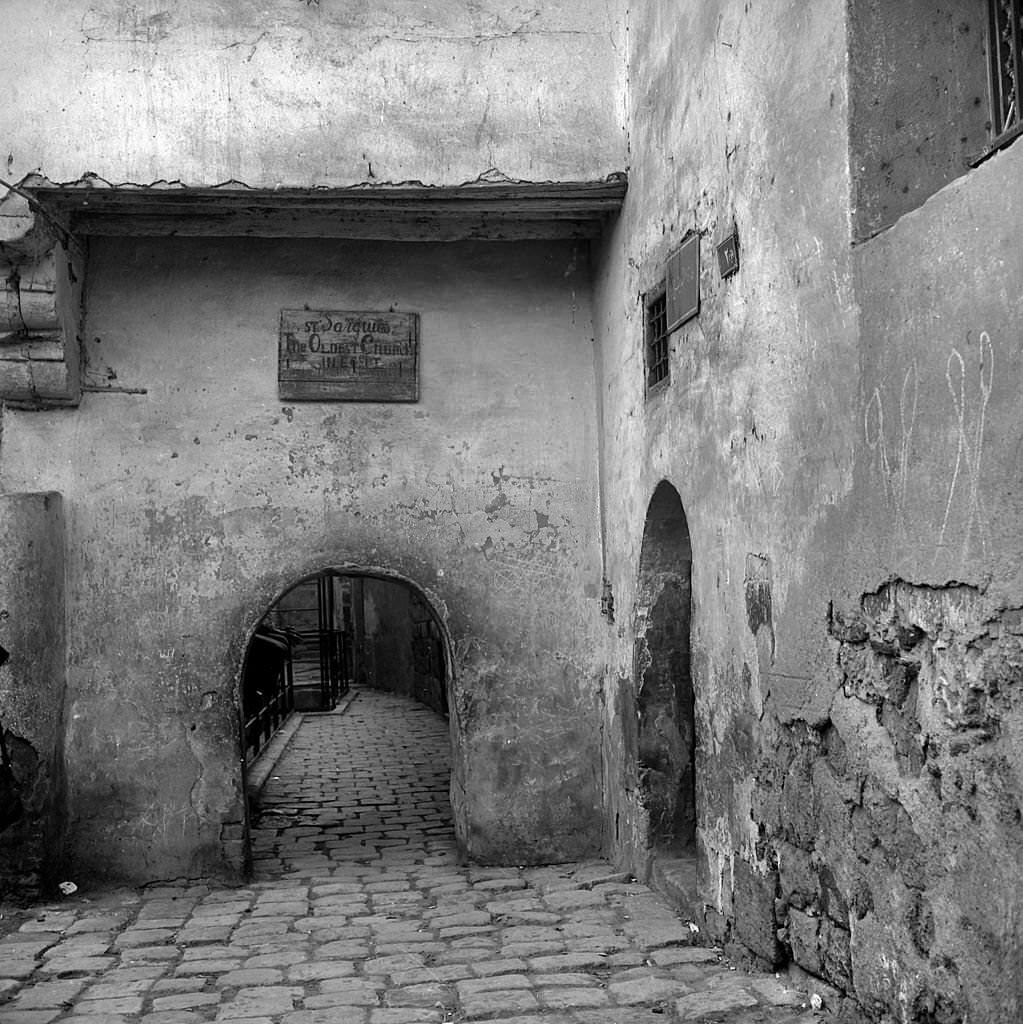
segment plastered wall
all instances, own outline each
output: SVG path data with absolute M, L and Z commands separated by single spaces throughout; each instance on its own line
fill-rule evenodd
M 54 182 L 76 180 L 89 172 L 114 183 L 177 180 L 196 186 L 235 180 L 254 187 L 333 185 L 412 180 L 450 185 L 474 180 L 489 169 L 525 180 L 592 179 L 622 169 L 625 152 L 624 122 L 616 85 L 625 69 L 618 56 L 620 28 L 606 5 L 577 0 L 515 4 L 486 0 L 411 3 L 406 0 L 227 0 L 222 3 L 102 0 L 30 2 L 15 0 L 3 4 L 0 55 L 10 99 L 0 113 L 5 179 L 13 182 L 38 169 Z
M 822 2 L 779 11 L 740 3 L 693 5 L 679 18 L 662 3 L 629 12 L 632 165 L 629 195 L 614 237 L 604 250 L 597 287 L 597 327 L 600 334 L 608 566 L 617 604 L 609 686 L 625 686 L 630 677 L 639 550 L 648 503 L 659 480 L 668 479 L 682 497 L 692 541 L 693 603 L 693 670 L 702 758 L 702 825 L 704 883 L 718 910 L 728 915 L 735 856 L 756 860 L 756 831 L 747 814 L 752 779 L 741 768 L 745 732 L 760 719 L 767 696 L 791 709 L 803 704 L 819 652 L 810 638 L 809 623 L 824 621 L 826 543 L 836 504 L 852 487 L 857 320 L 846 215 L 844 24 L 840 7 Z M 659 284 L 669 252 L 691 231 L 700 232 L 702 311 L 671 338 L 671 385 L 648 399 L 644 396 L 643 295 Z M 760 641 L 749 629 L 744 588 L 747 554 L 768 557 L 775 618 Z M 713 244 L 735 224 L 739 231 L 741 271 L 725 281 L 719 277 Z M 636 819 L 632 793 L 612 789 L 610 800 L 620 802 L 621 830 Z M 639 835 L 623 838 L 624 849 L 638 849 Z M 813 39 L 812 53 L 793 41 Z
M 18 3 L 6 4 L 1 47 L 14 98 L 0 113 L 10 181 L 37 169 L 54 182 L 94 173 L 110 181 L 304 186 L 411 180 L 450 184 L 502 175 L 529 180 L 593 179 L 629 167 L 626 207 L 591 254 L 568 244 L 415 245 L 184 240 L 95 241 L 89 261 L 85 345 L 89 391 L 78 411 L 4 413 L 0 482 L 5 491 L 53 489 L 66 496 L 69 607 L 67 737 L 74 856 L 85 870 L 139 877 L 229 869 L 242 859 L 235 686 L 246 636 L 273 598 L 300 575 L 329 565 L 393 572 L 422 586 L 452 639 L 456 815 L 464 845 L 480 859 L 542 860 L 606 851 L 637 873 L 649 868 L 648 819 L 637 787 L 634 654 L 641 626 L 640 552 L 649 500 L 663 479 L 682 497 L 692 554 L 691 672 L 695 701 L 700 933 L 773 964 L 795 963 L 833 1004 L 902 1023 L 1019 1018 L 1021 784 L 1020 373 L 1020 142 L 981 166 L 935 177 L 865 228 L 863 198 L 880 183 L 902 195 L 855 104 L 894 110 L 898 59 L 849 54 L 873 2 L 584 3 L 292 4 Z M 301 304 L 413 309 L 423 313 L 423 400 L 415 406 L 320 407 L 275 400 L 274 325 L 279 308 Z M 643 296 L 659 285 L 666 256 L 691 231 L 701 235 L 701 315 L 671 336 L 669 386 L 644 394 Z M 720 278 L 713 246 L 733 226 L 739 231 L 739 273 Z M 614 601 L 614 622 L 597 616 L 602 570 Z M 960 32 L 946 49 L 956 61 L 977 47 Z M 922 168 L 904 151 L 906 182 Z
M 0 476 L 6 488 L 50 487 L 66 497 L 68 551 L 68 757 L 72 861 L 84 877 L 108 875 L 139 879 L 228 870 L 240 863 L 242 818 L 236 688 L 246 637 L 276 596 L 303 574 L 325 566 L 379 569 L 413 581 L 428 592 L 454 644 L 452 731 L 456 763 L 454 793 L 461 839 L 473 857 L 495 861 L 559 860 L 594 853 L 601 844 L 596 661 L 593 638 L 600 573 L 596 510 L 593 358 L 586 250 L 569 243 L 414 244 L 156 239 L 93 241 L 86 320 L 88 372 L 116 390 L 87 393 L 79 409 L 5 414 Z M 304 305 L 332 309 L 398 309 L 421 314 L 421 401 L 410 404 L 285 403 L 276 391 L 279 310 Z
M 862 173 L 875 182 L 884 169 L 848 164 L 849 87 L 866 88 L 847 59 L 846 4 L 822 2 L 781 7 L 721 0 L 706 5 L 636 4 L 629 8 L 631 187 L 616 231 L 597 261 L 595 318 L 600 346 L 607 565 L 617 618 L 608 628 L 606 802 L 611 844 L 619 861 L 641 871 L 649 867 L 649 820 L 636 781 L 633 727 L 640 543 L 648 504 L 660 479 L 670 480 L 682 498 L 692 542 L 692 675 L 696 699 L 698 852 L 702 931 L 773 964 L 793 963 L 834 1009 L 848 999 L 851 1013 L 906 1022 L 1012 1019 L 1020 1014 L 1019 852 L 1023 763 L 1020 735 L 1020 464 L 1018 200 L 1023 154 L 1018 145 L 959 177 L 866 244 L 854 245 L 850 201 Z M 701 313 L 671 336 L 671 385 L 644 397 L 642 296 L 658 284 L 666 256 L 689 230 L 701 233 Z M 722 280 L 713 245 L 735 224 L 740 238 L 740 271 Z
M 1023 625 L 1023 515 L 1018 493 L 1023 435 L 1019 382 L 1023 361 L 1020 332 L 1022 259 L 1016 239 L 1022 218 L 1023 151 L 1017 144 L 935 194 L 924 206 L 857 251 L 858 292 L 862 309 L 861 423 L 846 580 L 835 601 L 832 632 L 840 682 L 823 736 L 830 751 L 825 808 L 840 800 L 816 848 L 852 900 L 849 962 L 858 997 L 875 1012 L 894 1006 L 902 1020 L 928 1020 L 927 1013 L 981 1020 L 1011 1019 L 1023 1012 L 1020 844 L 1023 840 Z M 803 922 L 812 956 L 827 948 Z
M 328 566 L 372 568 L 421 585 L 441 613 L 454 649 L 455 801 L 461 839 L 481 859 L 553 859 L 594 851 L 601 844 L 594 742 L 593 644 L 587 641 L 600 580 L 596 551 L 595 436 L 586 249 L 556 246 L 453 248 L 97 241 L 77 277 L 89 279 L 82 331 L 86 395 L 77 412 L 30 415 L 4 410 L 0 489 L 53 486 L 66 497 L 69 601 L 67 734 L 73 859 L 81 872 L 140 878 L 236 868 L 244 852 L 234 688 L 246 636 L 272 600 L 300 575 Z M 593 180 L 621 170 L 626 162 L 623 32 L 616 5 L 363 2 L 122 3 L 117 0 L 38 4 L 16 0 L 3 6 L 0 52 L 9 99 L 0 115 L 7 183 L 37 172 L 55 183 L 94 177 L 110 183 L 310 187 L 411 181 L 451 185 L 479 180 Z M 423 314 L 423 399 L 414 406 L 286 406 L 275 399 L 275 324 L 280 309 L 303 304 L 412 308 Z M 0 253 L 19 255 L 33 223 L 22 197 L 10 192 L 0 208 Z M 517 792 L 518 824 L 500 794 Z M 77 354 L 76 324 L 65 341 Z
M 63 716 L 65 689 L 64 633 L 65 619 L 65 552 L 64 507 L 59 493 L 13 493 L 0 495 L 0 645 L 4 653 L 0 671 L 0 896 L 36 891 L 52 891 L 64 868 L 63 841 L 66 824 L 66 787 Z

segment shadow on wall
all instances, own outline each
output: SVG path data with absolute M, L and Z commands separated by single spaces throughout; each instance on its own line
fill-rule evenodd
M 11 752 L 18 738 L 10 737 L 0 722 L 0 834 L 5 831 L 24 816 L 24 808 L 20 793 L 19 778 L 20 773 L 16 770 L 14 758 Z M 9 652 L 0 645 L 0 668 L 9 660 Z
M 20 899 L 51 892 L 56 883 L 55 871 L 61 859 L 61 843 L 53 841 L 61 824 L 61 816 L 53 796 L 54 771 L 44 764 L 32 743 L 6 728 L 0 720 L 0 895 L 11 895 Z M 8 652 L 0 646 L 0 666 L 8 659 Z
M 355 638 L 360 658 L 361 672 L 356 681 L 371 687 L 412 697 L 438 713 L 447 716 L 448 708 L 443 633 L 431 609 L 414 589 L 403 583 L 374 577 L 364 577 L 353 580 L 360 592 L 362 628 Z

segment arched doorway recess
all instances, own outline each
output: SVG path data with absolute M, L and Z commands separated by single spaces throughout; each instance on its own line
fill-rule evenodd
M 249 764 L 293 711 L 322 712 L 332 711 L 353 684 L 411 696 L 440 714 L 447 716 L 448 659 L 445 629 L 427 598 L 414 584 L 402 578 L 341 569 L 326 569 L 292 583 L 273 601 L 252 632 L 243 664 L 240 691 L 243 756 Z
M 690 656 L 692 553 L 688 524 L 680 496 L 671 484 L 663 480 L 656 488 L 648 507 L 641 550 L 634 655 L 638 741 L 637 760 L 640 799 L 647 815 L 647 842 L 655 862 L 694 858 L 697 826 L 696 801 L 696 738 L 693 685 Z
M 426 594 L 404 577 L 346 569 L 328 569 L 299 579 L 276 597 L 250 634 L 240 679 L 239 694 L 248 825 L 247 862 L 283 863 L 281 850 L 291 845 L 287 831 L 295 827 L 315 835 L 303 843 L 314 846 L 318 857 L 360 855 L 403 829 L 409 841 L 442 842 L 441 833 L 453 839 L 449 794 L 451 759 L 456 747 L 447 721 L 450 645 L 443 622 Z M 400 823 L 419 820 L 418 829 Z

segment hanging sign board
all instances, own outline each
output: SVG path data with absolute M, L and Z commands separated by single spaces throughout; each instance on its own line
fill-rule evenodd
M 280 320 L 278 390 L 280 399 L 303 401 L 416 402 L 418 398 L 419 315 L 412 313 L 296 309 L 283 309 Z
M 669 332 L 673 330 L 698 314 L 700 305 L 700 235 L 692 234 L 669 256 L 666 271 L 666 286 L 667 328 Z

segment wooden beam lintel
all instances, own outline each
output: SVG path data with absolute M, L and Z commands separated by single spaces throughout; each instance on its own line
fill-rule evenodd
M 604 219 L 621 208 L 627 186 L 623 175 L 599 182 L 480 184 L 451 187 L 417 186 L 359 186 L 341 189 L 291 189 L 269 190 L 234 188 L 36 186 L 29 189 L 36 203 L 57 223 L 78 234 L 156 234 L 310 236 L 326 231 L 328 237 L 408 238 L 408 225 L 412 225 L 411 236 L 427 239 L 462 238 L 591 237 L 599 232 Z
M 340 238 L 387 241 L 426 241 L 437 242 L 479 240 L 516 241 L 572 239 L 589 239 L 599 236 L 602 227 L 599 221 L 572 219 L 542 220 L 453 220 L 327 217 L 220 216 L 206 218 L 147 215 L 125 219 L 92 214 L 73 218 L 72 228 L 79 235 L 122 237 L 145 236 L 303 238 Z

